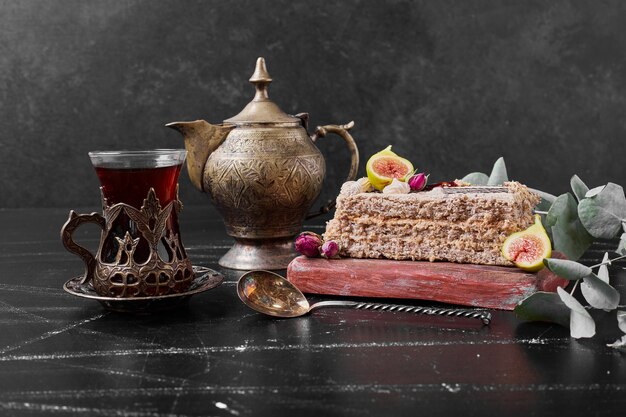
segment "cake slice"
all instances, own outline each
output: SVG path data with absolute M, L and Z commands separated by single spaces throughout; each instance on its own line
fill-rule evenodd
M 507 182 L 502 186 L 471 186 L 437 187 L 427 191 L 404 194 L 386 194 L 375 192 L 361 192 L 345 187 L 337 198 L 337 206 L 334 218 L 327 223 L 324 239 L 335 241 L 340 245 L 340 256 L 356 258 L 383 258 L 397 260 L 422 260 L 509 266 L 513 264 L 502 256 L 501 249 L 504 240 L 511 234 L 525 229 L 533 223 L 533 209 L 541 198 L 519 182 Z

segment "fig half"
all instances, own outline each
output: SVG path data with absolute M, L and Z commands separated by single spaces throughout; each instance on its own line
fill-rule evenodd
M 543 259 L 551 257 L 551 242 L 543 226 L 539 215 L 535 213 L 535 221 L 533 225 L 523 231 L 511 234 L 505 241 L 502 247 L 502 255 L 508 260 L 514 263 L 516 266 L 525 271 L 534 272 L 538 271 L 544 267 Z
M 399 156 L 391 150 L 391 145 L 370 157 L 366 165 L 366 170 L 368 178 L 373 187 L 380 191 L 386 186 L 390 184 L 394 178 L 404 182 L 414 171 L 413 165 L 406 159 Z

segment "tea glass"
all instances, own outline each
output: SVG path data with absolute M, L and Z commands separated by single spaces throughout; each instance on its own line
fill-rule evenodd
M 141 151 L 101 151 L 89 152 L 89 156 L 100 182 L 103 213 L 77 214 L 72 210 L 61 231 L 62 241 L 67 250 L 82 258 L 86 268 L 81 284 L 90 283 L 99 296 L 120 298 L 160 296 L 185 292 L 191 284 L 194 277 L 192 265 L 184 249 L 180 235 L 178 216 L 182 206 L 178 198 L 178 177 L 187 152 L 182 149 L 158 149 Z M 72 234 L 83 223 L 97 223 L 102 229 L 98 250 L 95 255 L 73 241 Z

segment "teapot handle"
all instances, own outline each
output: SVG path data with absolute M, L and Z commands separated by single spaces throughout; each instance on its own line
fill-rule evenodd
M 348 131 L 354 126 L 354 122 L 352 121 L 344 125 L 332 125 L 318 126 L 311 138 L 314 143 L 319 137 L 324 137 L 329 133 L 333 133 L 342 137 L 348 146 L 351 154 L 351 165 L 346 181 L 352 181 L 356 179 L 359 162 L 359 154 L 357 146 L 353 138 Z M 334 208 L 336 202 L 334 199 L 329 201 L 316 212 L 309 213 L 305 218 L 308 219 L 327 213 Z M 306 122 L 303 118 L 303 122 L 306 123 Z

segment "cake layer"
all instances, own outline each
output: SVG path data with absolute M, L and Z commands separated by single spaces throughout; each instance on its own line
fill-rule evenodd
M 532 210 L 538 202 L 538 197 L 532 193 L 524 186 L 518 183 L 508 183 L 503 187 L 466 187 L 436 188 L 431 191 L 405 194 L 360 193 L 351 195 L 339 195 L 337 199 L 337 210 L 334 218 L 346 218 L 379 217 L 384 220 L 389 219 L 424 219 L 458 221 L 479 221 L 494 222 L 502 219 L 513 220 L 525 217 L 532 220 Z
M 383 258 L 399 260 L 434 260 L 492 265 L 512 265 L 500 254 L 501 247 L 506 237 L 515 232 L 525 229 L 533 223 L 532 209 L 539 202 L 539 197 L 532 193 L 524 186 L 518 183 L 506 183 L 504 187 L 457 187 L 449 189 L 437 188 L 431 191 L 406 194 L 361 193 L 338 196 L 335 216 L 327 225 L 324 239 L 335 240 L 340 246 L 340 255 L 357 258 Z
M 467 222 L 457 223 L 442 221 L 426 221 L 422 220 L 411 223 L 404 221 L 390 221 L 383 224 L 369 222 L 361 220 L 354 222 L 341 219 L 328 225 L 326 236 L 336 236 L 342 234 L 351 241 L 376 242 L 393 242 L 400 236 L 414 236 L 413 244 L 426 244 L 432 246 L 449 246 L 461 249 L 483 250 L 487 248 L 492 249 L 495 243 L 498 249 L 507 236 L 519 229 L 519 224 L 508 222 L 501 222 L 490 227 L 478 224 L 474 225 Z

